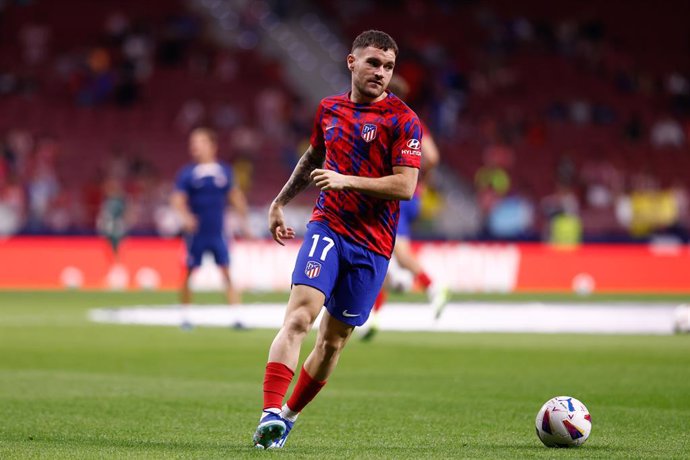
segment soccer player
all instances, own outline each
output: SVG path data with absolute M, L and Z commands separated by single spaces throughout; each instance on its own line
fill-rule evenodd
M 346 61 L 352 77 L 350 92 L 323 99 L 317 110 L 310 145 L 269 209 L 269 227 L 275 241 L 280 244 L 294 236 L 294 230 L 285 226 L 283 207 L 312 182 L 321 190 L 297 258 L 292 278 L 292 288 L 283 324 L 270 348 L 263 386 L 264 401 L 262 415 L 253 438 L 254 446 L 264 448 L 282 448 L 299 414 L 325 385 L 355 327 L 364 324 L 384 280 L 395 240 L 400 200 L 409 200 L 414 192 L 421 160 L 422 127 L 415 113 L 394 95 L 385 91 L 393 73 L 398 51 L 395 41 L 385 32 L 369 30 L 356 37 Z M 284 406 L 283 400 L 297 367 L 302 342 L 325 304 L 314 348 L 303 363 L 295 388 Z
M 411 272 L 416 282 L 423 287 L 427 295 L 436 319 L 440 317 L 449 299 L 449 293 L 446 287 L 437 282 L 433 282 L 422 266 L 412 250 L 411 239 L 411 232 L 413 224 L 419 216 L 423 190 L 432 170 L 437 167 L 440 160 L 438 146 L 422 121 L 424 136 L 421 142 L 422 157 L 420 177 L 413 198 L 407 201 L 400 201 L 400 214 L 393 254 L 400 267 Z M 389 274 L 383 287 L 379 293 L 375 301 L 368 330 L 362 336 L 362 340 L 367 341 L 372 339 L 378 331 L 378 313 L 387 300 L 387 288 L 391 283 Z M 404 101 L 410 89 L 407 83 L 401 76 L 394 75 L 387 89 Z
M 248 208 L 245 195 L 235 183 L 231 166 L 217 160 L 218 145 L 217 134 L 212 129 L 205 127 L 198 127 L 191 132 L 189 138 L 189 150 L 193 162 L 181 169 L 177 176 L 175 188 L 172 198 L 172 205 L 178 212 L 182 219 L 187 251 L 186 265 L 187 269 L 180 293 L 180 299 L 183 305 L 190 304 L 191 296 L 189 281 L 194 269 L 200 266 L 203 254 L 207 252 L 212 253 L 222 274 L 226 289 L 226 300 L 230 305 L 240 304 L 240 292 L 234 288 L 230 275 L 230 262 L 228 244 L 224 232 L 224 223 L 225 211 L 229 202 L 235 209 L 245 225 Z

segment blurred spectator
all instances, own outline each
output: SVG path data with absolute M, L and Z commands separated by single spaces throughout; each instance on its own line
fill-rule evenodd
M 106 19 L 104 26 L 105 34 L 108 40 L 111 45 L 120 46 L 122 43 L 130 26 L 130 21 L 126 14 L 122 11 L 114 11 L 109 13 Z
M 238 73 L 238 62 L 228 50 L 221 50 L 216 55 L 216 59 L 214 69 L 216 78 L 223 82 L 229 82 L 234 80 Z
M 17 179 L 1 172 L 0 173 L 0 237 L 15 234 L 23 227 L 25 217 L 26 201 L 23 189 Z
M 131 69 L 135 80 L 139 82 L 146 80 L 151 74 L 153 67 L 153 60 L 154 44 L 146 28 L 143 24 L 139 24 L 130 31 L 124 38 L 121 51 L 127 63 L 127 67 Z
M 28 179 L 29 225 L 35 229 L 40 229 L 45 226 L 46 217 L 54 202 L 60 194 L 61 188 L 57 175 L 55 164 L 57 153 L 57 144 L 56 140 L 49 138 L 43 138 L 38 141 L 30 169 Z
M 82 78 L 81 88 L 78 93 L 77 98 L 80 105 L 89 106 L 99 105 L 108 101 L 112 94 L 115 85 L 114 76 L 110 71 L 111 61 L 108 51 L 103 48 L 98 47 L 91 50 L 87 57 L 87 69 L 86 73 Z
M 46 25 L 33 22 L 23 25 L 19 32 L 19 39 L 21 46 L 22 58 L 24 63 L 31 67 L 44 64 L 48 56 L 51 36 L 51 31 Z
M 591 106 L 588 101 L 581 99 L 577 99 L 572 102 L 570 106 L 570 116 L 572 121 L 577 124 L 588 124 L 591 120 Z
M 214 126 L 221 131 L 227 130 L 237 125 L 243 117 L 234 105 L 227 101 L 221 101 L 214 107 L 212 117 Z
M 586 206 L 594 208 L 610 208 L 614 203 L 616 196 L 623 192 L 624 184 L 624 177 L 621 171 L 615 167 L 612 163 L 605 159 L 587 161 L 583 166 L 581 173 L 581 178 L 584 188 Z
M 540 207 L 546 223 L 545 228 L 544 240 L 554 245 L 561 246 L 570 246 L 578 244 L 582 239 L 582 225 L 580 215 L 580 209 L 579 200 L 574 190 L 565 181 L 560 183 L 555 192 L 546 196 L 541 200 Z
M 690 116 L 690 82 L 687 77 L 679 72 L 673 72 L 668 77 L 666 81 L 666 89 L 671 97 L 671 105 L 674 112 L 680 116 Z
M 182 61 L 190 44 L 198 34 L 198 26 L 195 20 L 190 16 L 181 12 L 181 13 L 171 15 L 166 18 L 159 41 L 157 53 L 159 62 L 164 65 L 170 67 L 178 66 Z
M 271 137 L 277 140 L 282 140 L 285 135 L 287 108 L 287 102 L 283 91 L 274 87 L 269 87 L 259 91 L 256 97 L 255 102 L 257 117 L 261 129 L 264 135 Z
M 678 190 L 670 189 L 659 189 L 652 186 L 634 189 L 629 196 L 630 211 L 628 225 L 631 236 L 637 238 L 650 236 L 652 233 L 673 227 L 679 223 L 683 204 L 683 196 Z
M 204 105 L 199 99 L 190 99 L 185 101 L 178 112 L 174 123 L 176 124 L 181 133 L 186 133 L 195 127 L 204 123 L 206 116 L 206 110 Z
M 14 176 L 23 180 L 27 177 L 30 164 L 30 157 L 34 148 L 34 139 L 29 131 L 16 129 L 10 131 L 7 135 L 5 145 L 5 150 L 4 154 L 6 163 L 9 171 Z
M 623 129 L 623 134 L 625 139 L 632 142 L 637 142 L 641 140 L 644 135 L 644 127 L 641 120 L 639 114 L 635 113 L 625 122 Z
M 231 133 L 231 144 L 230 146 L 235 155 L 250 160 L 256 157 L 258 152 L 262 147 L 263 137 L 259 131 L 248 125 L 240 125 L 235 127 Z
M 96 228 L 100 234 L 107 239 L 111 247 L 115 260 L 119 260 L 119 247 L 127 232 L 127 222 L 126 217 L 127 203 L 124 186 L 120 179 L 114 177 L 106 179 L 103 184 L 103 196 L 96 222 Z
M 571 189 L 577 185 L 577 173 L 578 175 L 576 164 L 571 154 L 564 154 L 559 159 L 556 168 L 556 181 L 559 186 L 567 189 Z
M 528 198 L 520 194 L 511 194 L 499 200 L 491 209 L 488 216 L 487 223 L 488 231 L 491 237 L 501 239 L 514 239 L 529 238 L 534 220 L 534 209 L 532 204 Z
M 652 145 L 657 148 L 670 147 L 681 148 L 685 143 L 685 138 L 682 127 L 679 122 L 670 116 L 666 116 L 655 122 L 652 127 L 650 133 Z
M 511 179 L 508 171 L 513 166 L 514 160 L 514 152 L 512 148 L 504 144 L 491 144 L 485 148 L 483 156 L 483 164 L 477 171 L 475 175 L 475 185 L 480 194 L 485 192 L 497 196 L 503 196 L 511 189 Z

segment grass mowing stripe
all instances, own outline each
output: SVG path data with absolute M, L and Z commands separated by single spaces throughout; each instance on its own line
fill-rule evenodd
M 86 322 L 86 311 L 91 307 L 175 302 L 172 293 L 0 293 L 0 458 L 267 458 L 481 458 L 688 458 L 690 425 L 690 336 L 619 336 L 492 334 L 382 333 L 369 345 L 353 339 L 323 393 L 305 410 L 283 452 L 257 452 L 249 445 L 261 404 L 261 383 L 267 350 L 274 332 L 200 328 L 186 333 L 175 328 L 99 325 Z M 582 400 L 593 414 L 592 438 L 580 449 L 553 451 L 542 446 L 534 434 L 534 416 L 547 398 L 568 393 Z M 47 322 L 15 326 L 2 322 L 16 316 L 30 320 L 34 315 Z M 74 323 L 53 328 L 50 319 L 74 318 Z M 312 334 L 302 354 L 314 343 Z

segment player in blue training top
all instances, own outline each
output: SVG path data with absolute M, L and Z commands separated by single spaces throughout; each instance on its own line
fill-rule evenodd
M 372 30 L 361 33 L 354 41 L 346 62 L 351 74 L 351 88 L 349 92 L 322 100 L 317 110 L 310 145 L 269 209 L 269 228 L 278 244 L 294 236 L 294 230 L 285 226 L 282 208 L 312 182 L 321 190 L 296 261 L 292 279 L 292 287 L 283 325 L 270 347 L 263 388 L 264 400 L 262 416 L 253 438 L 254 446 L 264 448 L 279 448 L 283 446 L 299 413 L 317 395 L 336 366 L 341 352 L 356 326 L 364 324 L 385 278 L 395 239 L 399 213 L 399 200 L 409 200 L 414 192 L 421 160 L 422 127 L 416 114 L 396 96 L 386 92 L 399 51 L 395 42 L 387 33 Z M 314 348 L 304 362 L 292 395 L 284 406 L 283 400 L 297 367 L 301 345 L 325 304 Z
M 235 209 L 245 225 L 248 208 L 244 192 L 235 184 L 231 166 L 217 160 L 218 145 L 216 132 L 209 128 L 201 127 L 193 130 L 189 137 L 189 149 L 193 162 L 181 169 L 177 176 L 172 202 L 182 219 L 187 250 L 186 261 L 187 270 L 180 294 L 182 304 L 189 304 L 191 300 L 189 281 L 193 270 L 200 266 L 203 254 L 207 252 L 212 253 L 221 272 L 226 286 L 226 299 L 230 305 L 240 304 L 240 292 L 234 288 L 230 275 L 230 260 L 228 246 L 224 231 L 225 212 L 229 202 Z
M 412 249 L 412 226 L 419 216 L 421 209 L 421 200 L 425 185 L 434 170 L 438 165 L 440 160 L 440 154 L 436 142 L 421 119 L 424 135 L 421 144 L 421 149 L 423 153 L 420 175 L 413 199 L 400 202 L 400 214 L 393 256 L 400 267 L 411 272 L 415 280 L 426 292 L 436 320 L 440 317 L 449 299 L 449 292 L 446 286 L 438 282 L 434 282 L 426 272 Z M 387 297 L 387 291 L 392 283 L 390 270 L 388 276 L 374 303 L 370 320 L 367 324 L 369 328 L 362 334 L 362 340 L 369 341 L 378 333 L 378 313 L 385 304 Z M 394 74 L 387 89 L 404 101 L 410 91 L 407 82 L 401 77 Z

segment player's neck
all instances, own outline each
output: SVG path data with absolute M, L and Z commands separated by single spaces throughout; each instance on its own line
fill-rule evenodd
M 350 92 L 349 99 L 353 102 L 357 104 L 371 104 L 379 102 L 387 97 L 388 93 L 385 91 L 379 96 L 375 98 L 371 98 L 366 96 L 357 90 L 353 87 Z

